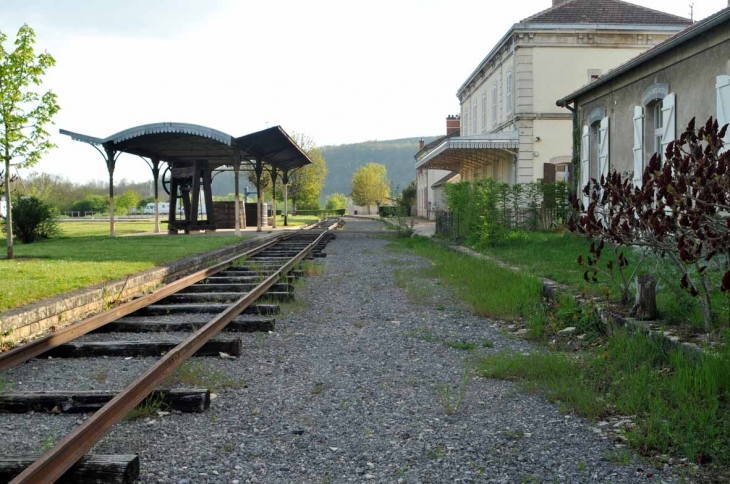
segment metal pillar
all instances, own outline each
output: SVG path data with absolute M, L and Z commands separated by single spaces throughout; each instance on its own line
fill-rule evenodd
M 233 165 L 234 171 L 234 192 L 235 214 L 235 236 L 241 236 L 240 201 L 239 177 L 240 171 L 240 161 L 234 161 Z
M 154 233 L 160 233 L 159 220 L 159 195 L 158 190 L 160 169 L 159 166 L 160 160 L 157 158 L 152 158 L 151 161 L 152 164 L 151 167 L 153 175 L 154 185 L 154 202 L 155 206 L 154 211 Z
M 254 166 L 256 178 L 257 196 L 257 232 L 262 232 L 262 220 L 263 216 L 262 211 L 263 207 L 262 206 L 261 183 L 261 179 L 263 168 L 263 163 L 261 159 L 257 158 Z
M 115 167 L 116 158 L 115 157 L 116 154 L 113 148 L 106 146 L 104 147 L 106 154 L 106 162 L 109 175 L 109 186 L 110 218 L 110 237 L 116 237 L 115 226 L 114 197 L 114 179 L 113 175 Z
M 278 169 L 273 166 L 271 170 L 272 186 L 272 215 L 273 219 L 272 224 L 272 228 L 277 228 L 276 211 L 276 181 L 278 174 Z
M 288 170 L 283 170 L 282 175 L 282 179 L 284 190 L 284 205 L 283 212 L 284 226 L 288 226 L 288 191 L 289 175 Z
M 175 223 L 177 211 L 178 198 L 177 194 L 178 190 L 178 186 L 177 179 L 171 176 L 170 183 L 170 200 L 169 204 L 168 225 L 168 234 L 173 235 L 177 235 L 178 231 Z

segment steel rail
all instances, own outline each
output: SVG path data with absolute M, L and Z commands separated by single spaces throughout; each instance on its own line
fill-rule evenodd
M 57 444 L 11 481 L 10 484 L 52 484 L 77 462 L 105 436 L 107 432 L 148 396 L 164 379 L 250 305 L 265 293 L 271 287 L 278 282 L 281 276 L 289 272 L 311 252 L 332 229 L 328 227 L 309 245 L 263 281 L 253 290 L 241 298 L 169 352 L 87 420 L 68 434 Z
M 118 319 L 143 308 L 213 275 L 229 268 L 238 260 L 244 257 L 249 257 L 265 250 L 283 240 L 293 237 L 302 232 L 299 230 L 279 235 L 261 245 L 209 267 L 179 279 L 149 294 L 125 303 L 60 329 L 42 338 L 32 341 L 0 354 L 0 371 L 8 370 L 44 353 L 58 346 L 73 340 Z

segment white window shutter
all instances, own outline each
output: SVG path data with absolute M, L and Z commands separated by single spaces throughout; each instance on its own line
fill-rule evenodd
M 720 129 L 725 125 L 730 123 L 730 76 L 726 75 L 717 76 L 717 82 L 716 86 L 717 94 L 717 118 Z M 730 129 L 723 140 L 725 145 L 721 152 L 721 153 L 730 149 Z
M 600 121 L 599 134 L 599 166 L 598 178 L 604 177 L 608 177 L 609 173 L 609 117 L 605 117 Z
M 581 185 L 578 187 L 581 193 L 590 180 L 590 168 L 589 164 L 590 160 L 590 130 L 588 126 L 584 126 L 582 134 L 581 153 Z M 583 205 L 587 208 L 589 204 L 589 198 L 584 195 L 583 198 Z
M 634 106 L 633 125 L 634 140 L 633 149 L 633 182 L 636 187 L 641 188 L 642 186 L 643 172 L 643 164 L 644 122 L 643 106 Z
M 662 137 L 661 155 L 663 160 L 665 159 L 666 148 L 670 143 L 676 139 L 676 94 L 672 93 L 663 98 L 662 113 L 664 131 Z

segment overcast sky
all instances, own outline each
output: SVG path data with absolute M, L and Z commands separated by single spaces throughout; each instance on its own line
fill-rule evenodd
M 58 93 L 61 110 L 55 118 L 54 141 L 58 146 L 34 170 L 60 174 L 73 180 L 106 179 L 106 168 L 95 149 L 57 134 L 58 127 L 102 138 L 135 125 L 164 121 L 188 122 L 212 127 L 236 136 L 279 124 L 289 132 L 307 133 L 322 145 L 442 134 L 447 114 L 459 112 L 455 91 L 512 24 L 551 5 L 551 0 L 521 0 L 506 2 L 479 0 L 374 0 L 359 2 L 336 0 L 123 0 L 1 0 L 0 5 L 0 30 L 12 40 L 24 21 L 36 30 L 39 49 L 50 52 L 58 62 L 47 74 L 46 86 Z M 144 181 L 152 177 L 140 159 L 123 155 L 114 176 Z M 641 5 L 688 17 L 690 0 L 633 0 Z M 727 6 L 726 0 L 695 0 L 695 19 L 701 19 Z

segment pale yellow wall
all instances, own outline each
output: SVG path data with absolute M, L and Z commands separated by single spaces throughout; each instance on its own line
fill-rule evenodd
M 478 85 L 470 94 L 462 99 L 461 109 L 462 117 L 462 126 L 461 135 L 466 136 L 488 132 L 506 120 L 508 116 L 505 102 L 506 96 L 506 81 L 507 73 L 511 71 L 513 75 L 513 107 L 515 94 L 514 79 L 514 56 L 510 54 L 484 78 L 480 80 Z M 492 114 L 492 87 L 496 82 L 497 88 L 497 114 L 496 121 Z M 467 122 L 465 118 L 473 116 L 473 103 L 476 98 L 477 104 L 477 128 L 474 132 L 472 121 Z M 482 98 L 486 93 L 487 105 L 486 126 L 484 125 L 482 115 Z M 470 107 L 472 112 L 471 116 L 468 115 Z
M 543 163 L 549 163 L 551 159 L 558 157 L 572 156 L 572 119 L 566 120 L 535 120 L 533 123 L 533 134 L 535 138 L 539 137 L 540 141 L 534 141 L 533 148 L 540 155 L 534 158 L 534 177 L 533 181 L 543 178 Z
M 566 113 L 565 109 L 556 106 L 556 101 L 568 94 L 575 91 L 589 82 L 588 69 L 599 69 L 603 75 L 609 70 L 631 59 L 652 46 L 648 45 L 634 48 L 602 48 L 583 45 L 579 47 L 541 47 L 533 49 L 534 101 L 534 109 L 536 113 Z

